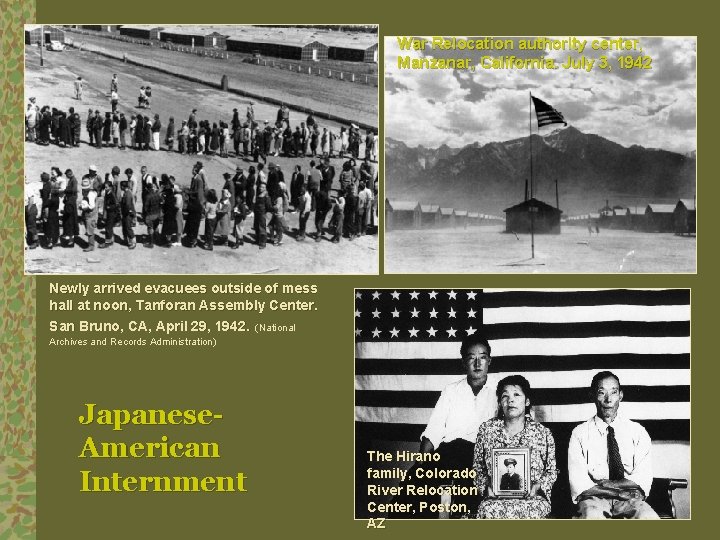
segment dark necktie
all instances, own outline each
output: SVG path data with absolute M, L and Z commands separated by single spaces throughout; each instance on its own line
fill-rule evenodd
M 608 426 L 607 431 L 608 462 L 609 472 L 609 480 L 620 480 L 624 478 L 624 469 L 617 442 L 615 436 L 613 427 Z

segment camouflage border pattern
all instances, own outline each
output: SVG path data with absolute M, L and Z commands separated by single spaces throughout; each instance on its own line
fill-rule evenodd
M 0 540 L 36 538 L 36 504 L 35 371 L 35 278 L 24 276 L 23 160 L 24 122 L 23 111 L 24 23 L 35 22 L 35 0 L 0 0 L 0 17 L 2 21 L 2 53 L 0 57 L 0 73 L 2 88 L 0 92 L 0 154 L 2 158 L 2 181 L 0 185 L 0 265 L 2 276 L 0 283 L 0 408 Z

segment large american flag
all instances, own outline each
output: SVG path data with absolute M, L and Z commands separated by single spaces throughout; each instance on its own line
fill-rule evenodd
M 619 376 L 625 394 L 621 412 L 645 426 L 654 442 L 667 441 L 688 445 L 690 434 L 690 290 L 552 290 L 380 289 L 355 291 L 355 388 L 356 464 L 366 450 L 381 445 L 417 442 L 443 387 L 463 376 L 459 351 L 462 338 L 477 332 L 487 336 L 492 348 L 491 374 L 523 374 L 532 385 L 534 417 L 565 438 L 574 426 L 595 414 L 594 404 L 588 402 L 588 387 L 594 374 L 609 369 Z M 567 448 L 558 440 L 558 462 L 562 467 Z

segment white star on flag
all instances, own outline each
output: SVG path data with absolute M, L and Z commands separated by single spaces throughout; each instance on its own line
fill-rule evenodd
M 400 296 L 400 293 L 396 291 L 393 291 L 391 294 L 394 300 L 398 300 Z
M 412 300 L 417 300 L 419 295 L 419 293 L 415 291 L 414 291 L 410 293 L 410 295 Z
M 437 330 L 436 330 L 431 326 L 427 331 L 428 333 L 431 337 L 435 337 Z
M 448 294 L 449 298 L 453 299 L 454 300 L 456 299 L 457 293 L 453 290 L 451 290 Z
M 356 309 L 355 312 L 355 317 L 360 317 L 361 315 L 360 311 Z
M 377 327 L 376 327 L 372 332 L 374 338 L 378 338 L 381 332 Z
M 448 313 L 449 318 L 455 318 L 456 313 L 454 309 L 451 307 L 449 312 Z
M 377 310 L 377 307 L 372 313 L 374 318 L 379 318 L 380 314 L 380 311 Z
M 438 293 L 434 290 L 429 293 L 429 297 L 432 299 L 436 299 Z
M 355 334 L 356 336 L 360 336 L 361 332 L 361 329 L 357 328 L 359 329 L 355 329 Z
M 414 318 L 417 318 L 420 312 L 415 308 L 414 307 L 410 315 Z
M 456 337 L 456 332 L 458 331 L 451 327 L 451 328 L 447 330 L 448 336 L 449 337 Z
M 433 318 L 437 318 L 437 313 L 438 313 L 433 307 L 432 311 L 429 312 L 430 317 Z
M 393 329 L 389 332 L 391 333 L 391 337 L 396 338 L 398 337 L 399 331 L 394 326 Z
M 397 309 L 394 309 L 392 313 L 393 318 L 395 318 L 399 317 L 400 313 Z
M 361 299 L 362 297 L 361 291 L 360 293 L 359 291 L 355 293 L 355 298 L 357 299 Z
M 468 336 L 475 334 L 477 330 L 471 326 L 466 331 Z
M 478 292 L 472 291 L 467 293 L 468 300 L 475 300 L 477 293 Z
M 381 294 L 377 291 L 375 291 L 372 295 L 373 299 L 375 300 L 379 299 L 380 295 Z
M 470 311 L 467 312 L 469 318 L 475 318 L 475 314 L 478 313 L 473 309 L 471 307 Z
M 417 337 L 419 330 L 418 330 L 413 327 L 412 329 L 409 329 L 409 333 L 411 338 L 413 337 Z

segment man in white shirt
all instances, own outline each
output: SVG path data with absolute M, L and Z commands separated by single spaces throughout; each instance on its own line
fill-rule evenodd
M 462 379 L 449 384 L 444 388 L 421 437 L 420 453 L 437 454 L 431 462 L 419 461 L 408 471 L 408 484 L 413 484 L 417 487 L 452 483 L 452 480 L 444 479 L 432 480 L 422 473 L 418 474 L 418 469 L 473 470 L 473 452 L 478 430 L 481 423 L 494 417 L 497 409 L 496 387 L 497 377 L 487 375 L 491 362 L 491 348 L 485 337 L 474 335 L 463 340 L 460 350 L 461 362 L 465 375 Z M 413 499 L 406 498 L 403 502 L 412 502 L 415 513 L 394 517 L 417 518 L 436 518 L 438 513 L 427 510 L 420 512 L 419 502 L 437 503 L 441 498 L 437 497 L 417 497 Z M 465 502 L 470 506 L 477 497 L 470 497 L 467 501 L 454 499 L 454 502 Z M 467 480 L 468 487 L 475 485 L 472 477 Z M 409 491 L 405 485 L 405 495 Z
M 618 411 L 623 395 L 619 379 L 615 374 L 606 371 L 595 374 L 591 386 L 591 397 L 596 405 L 597 413 L 593 418 L 575 428 L 571 435 L 568 452 L 568 469 L 572 501 L 578 504 L 578 519 L 602 519 L 616 517 L 643 519 L 658 519 L 657 514 L 645 501 L 652 484 L 651 440 L 645 429 L 639 424 L 623 417 Z

